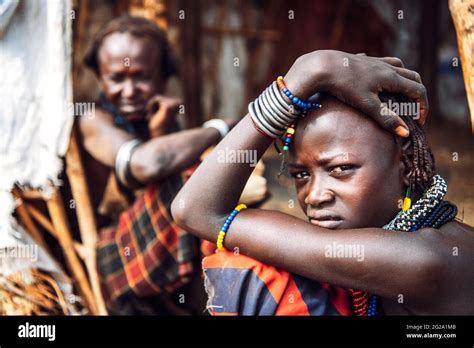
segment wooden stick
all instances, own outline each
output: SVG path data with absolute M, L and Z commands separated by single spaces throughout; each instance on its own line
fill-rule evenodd
M 458 45 L 461 61 L 464 80 L 470 113 L 471 126 L 471 130 L 474 135 L 474 4 L 472 1 L 454 0 L 449 0 L 449 7 L 456 31 Z
M 97 315 L 98 311 L 93 293 L 82 265 L 75 251 L 74 244 L 71 234 L 64 207 L 64 204 L 61 196 L 59 190 L 55 189 L 54 194 L 47 200 L 47 204 L 51 217 L 52 221 L 58 237 L 58 241 L 62 248 L 68 265 L 78 283 L 79 289 L 84 299 L 84 303 L 89 307 L 91 314 Z
M 67 172 L 75 205 L 83 247 L 84 255 L 84 259 L 98 310 L 98 314 L 103 315 L 107 314 L 105 303 L 102 296 L 97 270 L 96 257 L 96 247 L 98 236 L 97 226 L 87 185 L 85 178 L 85 173 L 77 140 L 77 129 L 75 126 L 72 131 L 68 150 L 66 156 Z
M 24 202 L 21 197 L 21 192 L 18 187 L 14 186 L 12 193 L 14 197 L 17 202 L 16 211 L 20 219 L 26 230 L 31 236 L 35 241 L 40 246 L 51 256 L 52 254 L 42 235 L 40 230 L 37 228 L 32 219 Z
M 183 86 L 183 90 L 186 107 L 186 128 L 196 127 L 201 124 L 203 119 L 202 108 L 202 102 L 201 98 L 202 92 L 201 83 L 202 79 L 201 72 L 201 48 L 200 44 L 201 34 L 201 0 L 181 0 L 179 3 L 180 8 L 186 13 L 186 20 L 180 20 L 180 38 L 183 52 L 186 52 L 181 65 L 182 71 L 182 77 L 186 82 Z
M 26 205 L 26 208 L 32 217 L 46 230 L 54 237 L 57 238 L 56 232 L 54 229 L 54 227 L 48 218 L 45 216 L 37 209 L 31 205 Z
M 31 189 L 19 188 L 20 192 L 22 198 L 26 199 L 37 200 L 43 200 L 46 198 L 45 197 L 44 193 L 40 190 L 35 189 Z

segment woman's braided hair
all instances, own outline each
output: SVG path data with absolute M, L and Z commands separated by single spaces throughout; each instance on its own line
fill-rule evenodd
M 403 139 L 402 141 L 409 142 L 408 146 L 403 146 L 402 155 L 402 160 L 408 171 L 408 176 L 410 183 L 410 188 L 412 192 L 417 191 L 422 192 L 432 184 L 432 180 L 435 173 L 435 162 L 433 154 L 428 144 L 425 133 L 422 127 L 418 122 L 415 115 L 404 115 L 399 117 L 401 117 L 408 127 L 410 134 L 407 139 Z M 383 102 L 387 102 L 389 100 L 396 103 L 410 103 L 414 105 L 413 101 L 402 95 L 381 95 L 380 97 Z

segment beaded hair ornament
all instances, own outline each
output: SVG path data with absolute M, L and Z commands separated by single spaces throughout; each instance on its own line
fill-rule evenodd
M 282 93 L 291 101 L 293 105 L 301 111 L 301 117 L 305 117 L 310 109 L 317 109 L 321 108 L 321 104 L 314 101 L 319 97 L 319 93 L 318 93 L 311 97 L 308 101 L 304 101 L 293 95 L 287 87 L 282 76 L 279 76 L 276 81 L 277 85 Z M 275 148 L 279 154 L 282 157 L 279 171 L 277 175 L 279 178 L 286 168 L 286 158 L 289 147 L 293 140 L 295 135 L 296 130 L 296 126 L 297 120 L 295 120 L 286 130 L 282 140 L 283 145 L 282 150 L 279 149 L 277 144 L 275 141 L 274 144 Z

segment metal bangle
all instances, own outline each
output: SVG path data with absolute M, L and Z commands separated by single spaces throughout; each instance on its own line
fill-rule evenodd
M 217 119 L 212 119 L 205 122 L 202 125 L 203 128 L 214 128 L 218 130 L 221 136 L 221 139 L 225 137 L 228 133 L 229 131 L 229 127 L 227 123 L 224 120 L 215 118 Z
M 254 109 L 255 107 L 256 114 L 260 121 L 264 124 L 266 128 L 272 132 L 276 137 L 280 137 L 284 132 L 284 129 L 279 129 L 272 125 L 270 121 L 268 120 L 266 115 L 264 115 L 264 111 L 261 109 L 263 109 L 258 98 L 254 101 Z
M 270 109 L 267 105 L 261 94 L 257 99 L 263 116 L 265 117 L 266 121 L 272 125 L 275 128 L 282 132 L 288 127 L 287 122 L 283 122 L 277 117 L 273 114 L 273 110 Z
M 265 90 L 259 97 L 261 103 L 265 106 L 267 110 L 281 127 L 279 128 L 285 128 L 289 126 L 293 121 L 293 120 L 284 115 L 275 107 L 274 106 L 272 100 L 269 100 L 269 98 L 267 95 L 267 90 Z
M 260 120 L 256 112 L 254 102 L 250 102 L 248 106 L 248 109 L 252 119 L 259 129 L 270 137 L 273 138 L 277 138 L 280 136 L 279 135 L 272 132 L 268 129 L 266 127 Z
M 115 161 L 115 172 L 119 181 L 125 186 L 128 187 L 136 186 L 138 182 L 133 176 L 130 171 L 130 163 L 132 155 L 134 151 L 142 142 L 138 139 L 133 139 L 128 141 L 121 145 L 117 153 Z
M 297 110 L 291 103 L 291 105 L 287 103 L 284 99 L 282 94 L 277 85 L 276 82 L 273 82 L 272 85 L 273 90 L 275 95 L 279 101 L 281 105 L 287 108 L 288 112 L 296 118 L 297 117 L 300 115 L 301 111 Z
M 274 92 L 273 86 L 269 86 L 266 91 L 267 97 L 273 101 L 272 105 L 276 108 L 286 117 L 290 120 L 293 121 L 298 115 L 293 114 L 289 111 L 285 107 L 281 106 L 280 102 L 278 99 L 277 95 L 275 95 L 275 91 Z M 278 91 L 280 90 L 276 91 L 279 95 L 280 92 Z M 287 105 L 288 109 L 291 106 Z

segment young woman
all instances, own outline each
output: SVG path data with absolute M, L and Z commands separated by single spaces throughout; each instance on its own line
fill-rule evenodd
M 194 174 L 174 200 L 172 210 L 176 222 L 200 238 L 217 241 L 219 247 L 234 251 L 221 251 L 203 261 L 209 298 L 208 307 L 212 314 L 354 314 L 359 315 L 392 314 L 474 314 L 474 272 L 474 234 L 472 228 L 455 221 L 456 207 L 442 200 L 447 189 L 444 180 L 434 174 L 434 162 L 421 129 L 413 120 L 419 116 L 422 124 L 427 110 L 419 74 L 391 64 L 391 74 L 385 70 L 391 61 L 333 51 L 316 51 L 298 59 L 284 78 L 271 86 L 249 107 L 249 113 L 219 145 Z M 218 160 L 219 151 L 256 151 L 260 157 L 272 142 L 285 134 L 285 149 L 289 149 L 289 168 L 295 180 L 299 203 L 308 217 L 309 222 L 275 211 L 234 208 L 252 168 L 245 164 L 227 163 Z M 378 97 L 381 91 L 403 94 L 421 104 L 421 112 L 402 121 L 385 108 Z M 299 111 L 317 105 L 301 101 L 318 92 L 329 92 L 340 100 L 325 96 L 321 101 L 322 108 L 310 111 L 305 118 L 298 117 Z M 397 139 L 380 127 L 397 130 Z M 380 84 L 385 78 L 394 81 L 390 87 Z M 403 200 L 405 211 L 399 213 Z M 347 250 L 359 250 L 351 255 Z M 396 86 L 401 81 L 406 87 Z

